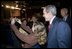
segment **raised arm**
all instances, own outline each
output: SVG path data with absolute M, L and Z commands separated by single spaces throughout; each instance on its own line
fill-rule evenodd
M 33 33 L 32 33 L 27 36 L 25 36 L 21 33 L 19 31 L 14 24 L 12 25 L 11 26 L 11 27 L 17 37 L 24 42 L 25 42 L 31 45 L 32 46 L 34 46 L 37 42 L 37 37 L 35 37 Z M 25 27 L 27 26 L 22 26 Z

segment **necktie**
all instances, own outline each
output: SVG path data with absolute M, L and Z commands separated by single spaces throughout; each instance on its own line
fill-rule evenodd
M 48 26 L 48 32 L 50 28 L 50 23 Z

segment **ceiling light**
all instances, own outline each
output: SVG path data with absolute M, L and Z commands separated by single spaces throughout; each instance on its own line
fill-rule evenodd
M 10 6 L 6 5 L 6 8 L 10 8 Z
M 11 6 L 11 9 L 14 9 L 16 7 Z

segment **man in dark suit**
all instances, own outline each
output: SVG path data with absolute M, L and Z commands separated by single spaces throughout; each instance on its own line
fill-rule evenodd
M 47 40 L 47 48 L 70 48 L 71 46 L 71 31 L 69 25 L 64 21 L 56 17 L 56 12 L 57 14 L 56 9 L 57 8 L 53 5 L 49 5 L 45 7 L 43 7 L 43 16 L 47 22 L 48 21 L 49 21 L 50 27 Z
M 61 16 L 62 16 L 64 21 L 66 21 L 69 25 L 71 28 L 71 19 L 68 14 L 68 9 L 66 8 L 62 8 L 61 11 Z

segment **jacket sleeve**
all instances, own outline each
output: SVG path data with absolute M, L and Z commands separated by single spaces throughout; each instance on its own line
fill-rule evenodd
M 29 33 L 33 33 L 29 26 L 23 25 L 25 24 L 21 24 L 21 27 Z
M 60 22 L 57 27 L 57 35 L 58 47 L 61 48 L 70 48 L 71 44 L 71 32 L 70 28 L 67 23 L 63 22 Z
M 15 25 L 11 25 L 11 27 L 17 37 L 24 42 L 25 42 L 31 45 L 32 46 L 36 44 L 37 43 L 37 39 L 34 35 L 33 33 L 29 34 L 28 36 L 24 36 L 23 34 L 19 32 Z

